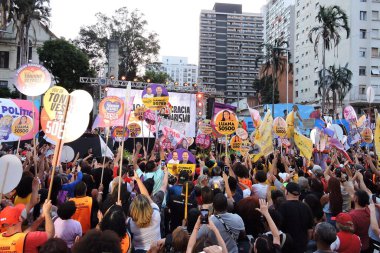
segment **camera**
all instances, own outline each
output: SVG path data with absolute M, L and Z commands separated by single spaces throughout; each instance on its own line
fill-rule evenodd
M 207 209 L 201 209 L 201 215 L 200 213 L 201 217 L 200 216 L 201 220 L 201 224 L 207 224 L 209 223 L 208 218 L 209 214 L 209 210 Z

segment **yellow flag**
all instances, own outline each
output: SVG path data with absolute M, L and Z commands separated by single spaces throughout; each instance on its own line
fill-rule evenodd
M 268 110 L 258 130 L 256 131 L 255 142 L 260 148 L 260 152 L 258 155 L 262 156 L 266 156 L 270 154 L 274 151 L 273 144 L 273 137 L 272 130 L 273 118 L 271 114 L 270 110 Z
M 294 132 L 294 111 L 292 111 L 287 115 L 286 119 L 287 127 L 287 135 L 289 139 L 293 138 Z
M 308 159 L 312 158 L 313 146 L 312 140 L 306 137 L 297 131 L 295 131 L 294 134 L 294 139 L 295 143 L 299 149 L 300 151 L 300 155 Z
M 378 158 L 380 157 L 380 118 L 378 113 L 376 113 L 376 125 L 374 133 L 374 142 L 376 153 Z M 380 163 L 380 159 L 378 159 L 378 168 L 379 168 Z

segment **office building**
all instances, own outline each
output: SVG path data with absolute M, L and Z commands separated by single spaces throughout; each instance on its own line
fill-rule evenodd
M 263 53 L 259 46 L 263 43 L 263 18 L 261 14 L 251 13 L 243 13 L 241 4 L 237 4 L 215 3 L 213 10 L 202 10 L 200 16 L 199 69 L 199 76 L 202 80 L 203 84 L 217 89 L 225 93 L 225 103 L 230 103 L 254 94 L 253 83 L 258 76 L 259 69 L 256 66 L 256 58 Z
M 188 64 L 188 57 L 168 56 L 163 56 L 162 61 L 161 70 L 169 75 L 173 82 L 180 86 L 187 85 L 192 85 L 197 83 L 198 73 L 198 66 L 194 64 Z
M 322 54 L 320 45 L 318 57 L 314 52 L 314 45 L 309 41 L 308 36 L 311 28 L 318 25 L 315 17 L 319 10 L 320 5 L 328 6 L 333 5 L 338 5 L 345 11 L 349 19 L 348 23 L 351 30 L 350 37 L 346 40 L 346 33 L 342 30 L 340 33 L 342 38 L 338 46 L 326 52 L 326 68 L 335 64 L 336 67 L 348 65 L 353 74 L 351 81 L 353 86 L 351 90 L 344 100 L 343 104 L 350 104 L 360 112 L 359 110 L 369 106 L 366 100 L 366 91 L 369 86 L 373 87 L 375 91 L 375 102 L 377 105 L 380 101 L 380 35 L 379 30 L 380 14 L 380 0 L 360 0 L 355 1 L 325 0 L 296 0 L 295 9 L 296 16 L 295 33 L 294 78 L 294 98 L 296 103 L 303 103 L 307 104 L 320 103 L 321 99 L 318 93 L 318 88 L 319 80 L 318 73 L 322 68 Z

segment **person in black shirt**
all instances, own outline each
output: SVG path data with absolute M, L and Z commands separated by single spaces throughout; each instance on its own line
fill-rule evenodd
M 103 187 L 103 201 L 109 192 L 109 187 L 110 183 L 113 179 L 113 174 L 112 169 L 108 168 L 109 163 L 107 157 L 106 159 L 105 166 L 103 174 L 103 183 L 102 181 Z M 100 185 L 102 172 L 103 162 L 103 157 L 97 157 L 96 160 L 95 165 L 94 163 L 95 168 L 91 170 L 91 174 L 93 177 L 95 181 L 95 188 L 98 189 Z
M 299 196 L 301 192 L 298 184 L 293 182 L 289 182 L 286 187 L 285 194 L 287 200 L 280 205 L 278 210 L 282 216 L 283 220 L 281 228 L 282 232 L 288 233 L 292 236 L 294 243 L 294 253 L 302 253 L 306 251 L 307 242 L 311 238 L 313 223 L 313 216 L 311 211 L 309 207 L 305 204 L 299 201 Z
M 181 226 L 184 218 L 185 206 L 186 182 L 183 186 L 182 190 L 182 194 L 179 196 L 173 196 L 170 200 L 168 204 L 168 208 L 170 209 L 170 230 L 171 232 L 179 226 Z M 187 182 L 188 186 L 188 204 L 187 209 L 188 211 L 193 208 L 197 208 L 197 203 L 195 199 L 191 199 L 190 196 L 194 188 L 194 186 L 192 182 Z

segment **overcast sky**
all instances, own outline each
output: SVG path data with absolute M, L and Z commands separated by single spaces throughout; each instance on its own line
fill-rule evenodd
M 59 37 L 64 37 L 69 40 L 77 37 L 81 26 L 95 23 L 95 13 L 102 12 L 110 15 L 117 9 L 126 5 L 129 10 L 137 9 L 144 13 L 145 17 L 148 22 L 148 30 L 154 31 L 158 34 L 161 48 L 158 60 L 161 60 L 161 56 L 181 56 L 188 57 L 189 63 L 198 64 L 199 22 L 199 16 L 202 9 L 210 10 L 213 8 L 215 1 L 209 0 L 110 0 L 51 0 L 52 15 L 51 20 L 51 30 Z M 243 4 L 243 12 L 252 12 L 257 13 L 261 11 L 261 7 L 265 4 L 266 0 L 222 0 L 216 2 L 222 2 L 239 4 Z

